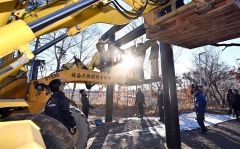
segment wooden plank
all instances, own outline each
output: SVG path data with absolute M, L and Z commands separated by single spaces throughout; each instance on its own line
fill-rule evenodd
M 194 41 L 198 39 L 199 37 L 202 42 L 212 41 L 208 43 L 214 43 L 217 41 L 213 40 L 217 38 L 216 37 L 224 39 L 226 38 L 224 37 L 228 35 L 226 34 L 232 34 L 233 37 L 237 37 L 239 36 L 240 32 L 239 30 L 236 31 L 240 26 L 239 24 L 240 22 L 234 22 L 235 19 L 240 19 L 240 15 L 238 18 L 234 18 L 232 19 L 232 23 L 227 23 L 218 28 L 212 28 L 205 32 L 196 33 L 192 36 L 188 37 L 190 38 Z M 178 39 L 178 43 L 179 42 L 181 43 L 182 41 Z M 195 38 L 193 38 L 194 36 L 195 34 Z M 221 25 L 221 23 L 218 24 Z M 187 40 L 187 38 L 184 39 Z M 213 30 L 214 29 L 216 30 Z M 236 36 L 235 35 L 236 33 Z
M 210 11 L 203 15 L 199 15 L 194 12 L 194 10 L 188 11 L 182 14 L 175 17 L 170 17 L 166 20 L 156 25 L 161 27 L 156 30 L 154 28 L 147 30 L 147 34 L 150 39 L 158 39 L 164 42 L 173 44 L 185 47 L 192 48 L 222 41 L 227 40 L 234 38 L 240 37 L 240 29 L 239 31 L 240 23 L 240 9 L 236 5 L 231 2 L 225 2 L 217 3 L 217 8 Z
M 200 15 L 195 14 L 195 18 L 197 19 L 189 19 L 187 18 L 185 22 L 183 22 L 185 23 L 178 26 L 174 26 L 176 27 L 172 29 L 174 30 L 165 30 L 165 33 L 169 35 L 171 35 L 171 32 L 175 32 L 175 31 L 179 34 L 178 32 L 180 28 L 184 27 L 188 29 L 184 29 L 187 31 L 191 31 L 188 28 L 192 29 L 192 25 L 198 26 L 197 27 L 198 29 L 200 25 L 198 24 L 201 23 L 206 24 L 207 18 L 203 18 L 205 17 Z M 211 15 L 212 18 L 210 19 L 214 20 L 218 18 L 219 16 L 217 15 L 213 16 L 215 15 Z M 164 34 L 164 30 L 163 32 L 160 34 Z M 177 35 L 172 35 L 175 36 Z M 224 18 L 223 19 L 224 21 Z
M 202 28 L 207 28 L 204 30 L 205 29 L 201 29 L 200 28 L 201 32 L 197 31 L 196 30 L 194 34 L 193 33 L 192 35 L 193 31 L 191 33 L 191 31 L 186 34 L 182 33 L 184 34 L 183 38 L 184 37 L 186 36 L 184 35 L 190 35 L 186 37 L 188 38 L 184 38 L 186 39 L 190 38 L 197 37 L 205 36 L 210 37 L 218 32 L 222 31 L 223 29 L 226 33 L 227 30 L 227 34 L 232 33 L 232 31 L 227 27 L 232 27 L 230 26 L 236 24 L 235 19 L 240 19 L 240 16 L 237 17 L 235 17 L 231 19 L 231 22 L 233 23 L 229 23 L 221 22 L 225 19 L 218 20 L 217 23 L 219 24 L 212 24 L 212 26 L 208 28 L 208 24 L 201 24 L 203 25 L 199 27 Z M 237 24 L 238 26 L 236 27 L 240 27 L 238 23 Z M 198 28 L 196 26 L 195 30 Z M 231 29 L 236 29 L 234 28 L 233 28 Z M 178 41 L 181 42 L 181 40 Z

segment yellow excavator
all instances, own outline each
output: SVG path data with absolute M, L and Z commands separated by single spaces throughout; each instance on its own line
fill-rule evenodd
M 69 83 L 109 84 L 120 83 L 124 83 L 124 79 L 120 79 L 114 74 L 103 72 L 96 72 L 92 70 L 84 69 L 79 69 L 79 66 L 57 72 L 43 78 L 30 80 L 27 75 L 26 65 L 31 62 L 39 52 L 31 50 L 28 44 L 39 36 L 64 28 L 68 29 L 66 36 L 73 36 L 87 27 L 96 23 L 104 23 L 116 25 L 121 25 L 129 23 L 132 20 L 149 12 L 156 7 L 163 8 L 176 1 L 172 0 L 124 0 L 120 1 L 114 0 L 58 0 L 48 1 L 44 3 L 40 7 L 36 8 L 29 7 L 31 0 L 1 0 L 0 3 L 0 91 L 0 112 L 2 118 L 0 124 L 0 142 L 1 148 L 81 148 L 85 148 L 88 139 L 89 131 L 88 124 L 80 110 L 75 107 L 71 107 L 74 116 L 77 122 L 78 134 L 75 143 L 67 130 L 60 122 L 51 118 L 41 114 L 44 106 L 48 98 L 49 94 L 48 90 L 45 88 L 51 80 L 59 78 L 63 79 Z

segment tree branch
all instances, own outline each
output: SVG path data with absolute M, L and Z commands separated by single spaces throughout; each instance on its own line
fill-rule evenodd
M 240 46 L 240 44 L 238 43 L 232 43 L 228 44 L 210 44 L 213 46 L 220 47 L 221 46 L 225 46 L 223 50 L 221 51 L 224 51 L 227 47 L 236 46 Z
M 240 46 L 240 43 L 232 43 L 228 44 L 210 44 L 213 46 L 219 47 L 220 46 L 224 46 L 228 47 L 233 46 Z

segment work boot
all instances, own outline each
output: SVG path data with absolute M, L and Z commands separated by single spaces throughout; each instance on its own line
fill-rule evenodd
M 203 129 L 200 129 L 202 130 L 198 133 L 206 133 L 207 132 L 207 128 Z

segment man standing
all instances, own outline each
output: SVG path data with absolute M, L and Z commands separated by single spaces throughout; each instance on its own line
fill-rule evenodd
M 240 95 L 238 94 L 238 90 L 234 89 L 233 92 L 234 96 L 233 94 L 233 98 L 232 107 L 236 116 L 236 120 L 239 120 L 239 111 L 240 107 L 239 109 L 240 105 Z
M 138 88 L 138 91 L 136 95 L 136 99 L 135 103 L 138 107 L 139 112 L 139 116 L 142 120 L 143 119 L 144 111 L 143 104 L 145 104 L 145 99 L 143 98 L 145 98 L 143 93 L 142 92 L 140 88 Z
M 160 117 L 159 121 L 164 122 L 164 110 L 163 105 L 164 107 L 163 102 L 163 95 L 161 92 L 158 97 L 157 103 L 159 111 L 159 117 Z
M 201 87 L 192 85 L 192 90 L 191 92 L 194 96 L 195 105 L 195 109 L 197 117 L 197 121 L 200 127 L 201 127 L 201 131 L 202 133 L 207 132 L 207 130 L 204 124 L 205 115 L 206 109 L 206 100 L 204 96 L 202 90 L 201 92 Z
M 135 47 L 132 47 L 132 52 L 134 56 L 134 58 L 135 56 L 138 62 L 136 73 L 139 79 L 140 80 L 144 80 L 144 73 L 143 64 L 145 59 L 146 51 L 154 42 L 150 40 L 147 40 L 149 41 L 145 41 L 144 43 L 137 43 L 139 44 Z
M 87 94 L 85 90 L 83 89 L 81 89 L 80 92 L 82 96 L 81 97 L 82 106 L 82 110 L 86 117 L 87 118 L 88 118 L 89 108 L 93 108 L 92 109 L 94 108 L 90 105 L 89 100 L 87 96 Z
M 233 96 L 232 89 L 228 89 L 227 100 L 229 108 L 229 110 L 228 114 L 232 114 L 232 108 L 233 100 Z
M 54 79 L 56 80 L 52 80 L 49 85 L 50 90 L 52 93 L 51 97 L 50 97 L 45 106 L 45 115 L 47 115 L 63 123 L 64 126 L 66 126 L 70 133 L 73 135 L 76 133 L 76 123 L 73 116 L 71 114 L 69 106 L 69 100 L 65 95 L 63 91 L 64 88 L 62 83 L 60 79 Z

